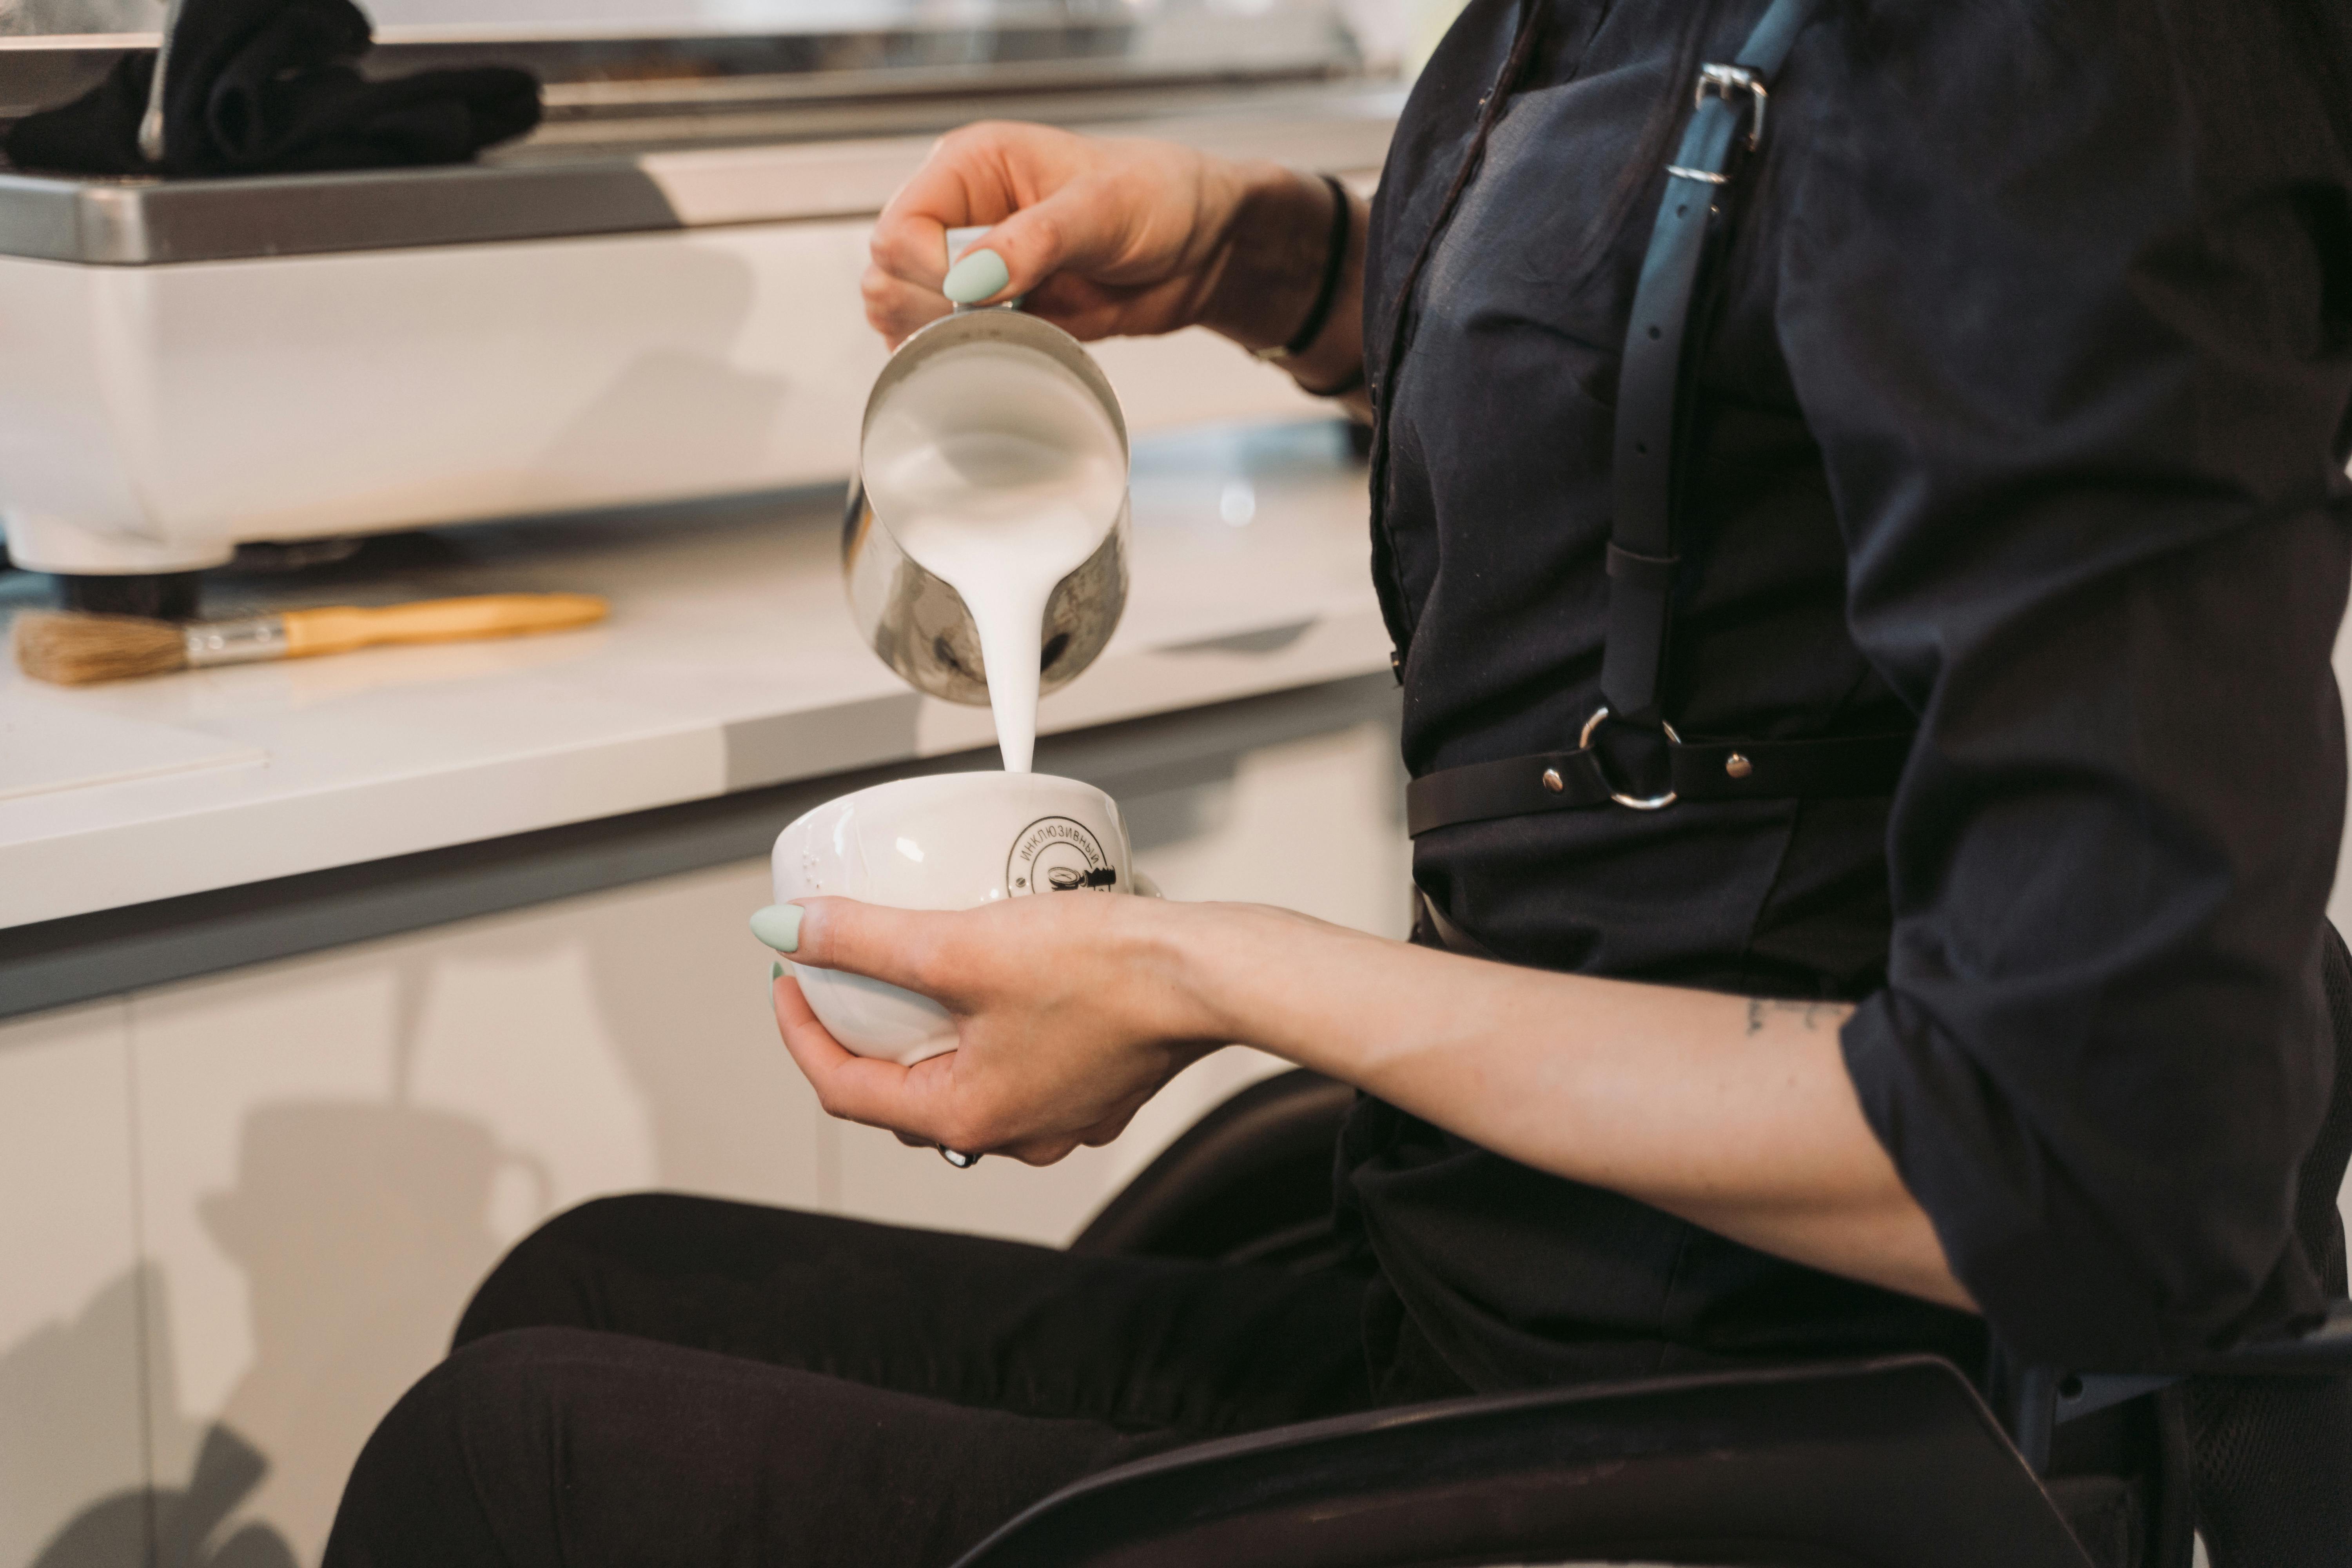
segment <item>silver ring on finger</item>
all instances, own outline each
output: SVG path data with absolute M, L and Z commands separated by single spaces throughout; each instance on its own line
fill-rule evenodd
M 939 1153 L 950 1165 L 960 1170 L 970 1169 L 982 1157 L 979 1154 L 957 1152 L 941 1144 L 936 1146 Z

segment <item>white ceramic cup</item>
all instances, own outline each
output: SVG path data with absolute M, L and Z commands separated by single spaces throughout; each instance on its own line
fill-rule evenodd
M 1133 870 L 1129 836 L 1115 800 L 1091 784 L 1051 775 L 987 772 L 933 775 L 894 781 L 842 796 L 805 813 L 777 836 L 772 858 L 774 901 L 838 895 L 896 908 L 953 910 L 1039 893 L 1157 892 Z M 927 997 L 866 977 L 794 963 L 793 971 L 815 1016 L 851 1053 L 911 1064 L 953 1047 L 956 1040 L 950 1014 Z

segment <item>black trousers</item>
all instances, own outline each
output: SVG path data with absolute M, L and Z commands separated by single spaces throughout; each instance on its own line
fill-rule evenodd
M 1377 1277 L 1070 1255 L 1045 1248 L 688 1197 L 648 1194 L 595 1202 L 561 1215 L 519 1245 L 485 1282 L 461 1320 L 452 1354 L 388 1413 L 355 1465 L 324 1556 L 327 1568 L 608 1563 L 875 1568 L 948 1563 L 1030 1502 L 1089 1472 L 1206 1437 L 1465 1391 L 1419 1342 Z

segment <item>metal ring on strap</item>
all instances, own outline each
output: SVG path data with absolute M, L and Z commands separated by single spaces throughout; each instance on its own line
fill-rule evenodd
M 1645 798 L 1631 796 L 1612 788 L 1610 797 L 1615 803 L 1635 810 L 1654 811 L 1675 804 L 1678 797 L 1672 789 L 1660 795 Z M 1598 708 L 1586 722 L 1579 735 L 1580 749 L 1591 750 L 1591 738 L 1601 723 L 1611 716 L 1611 709 L 1605 704 Z M 1679 737 L 1672 726 L 1661 720 L 1660 728 L 1670 742 L 1679 743 Z M 1593 765 L 1601 771 L 1603 781 L 1607 782 L 1606 771 L 1599 752 L 1593 752 Z

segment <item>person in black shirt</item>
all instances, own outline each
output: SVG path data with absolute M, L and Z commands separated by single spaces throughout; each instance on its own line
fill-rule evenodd
M 1091 1468 L 1203 1436 L 1406 1399 L 1790 1356 L 1925 1347 L 1979 1367 L 1989 1330 L 2019 1359 L 2104 1369 L 2156 1366 L 2291 1328 L 2343 1284 L 2340 1237 L 2296 1225 L 2297 1181 L 2335 1088 L 2321 972 L 2346 784 L 2341 707 L 2329 668 L 2352 556 L 2352 18 L 2331 0 L 2184 0 L 2126 16 L 2085 0 L 1825 5 L 1790 53 L 1694 332 L 1679 512 L 1687 534 L 1658 708 L 1682 736 L 1802 740 L 1915 731 L 1889 792 L 1531 811 L 1434 826 L 1415 839 L 1423 939 L 1397 945 L 1266 909 L 1040 898 L 952 915 L 810 901 L 794 956 L 924 990 L 957 1015 L 961 1048 L 910 1069 L 847 1057 L 781 980 L 779 1024 L 828 1110 L 924 1142 L 1044 1163 L 1110 1137 L 1178 1069 L 1228 1041 L 1251 1043 L 1365 1089 L 1339 1154 L 1350 1268 L 1311 1277 L 1097 1259 L 677 1198 L 624 1199 L 563 1215 L 516 1250 L 469 1310 L 457 1353 L 387 1418 L 352 1482 L 330 1562 L 543 1560 L 567 1533 L 824 1563 L 944 1563 L 1024 1502 Z M 1572 747 L 1601 703 L 1621 345 L 1696 68 L 1732 58 L 1762 5 L 1474 0 L 1414 87 L 1370 216 L 1348 212 L 1337 310 L 1283 362 L 1302 384 L 1373 416 L 1373 571 L 1401 659 L 1406 763 L 1415 776 Z M 1285 170 L 1018 125 L 978 125 L 946 138 L 877 226 L 866 310 L 893 342 L 949 307 L 1013 295 L 1084 338 L 1207 325 L 1255 351 L 1290 341 L 1323 276 L 1335 188 Z M 1629 785 L 1658 764 L 1658 727 L 1607 723 L 1608 769 Z M 988 223 L 982 258 L 942 278 L 944 228 Z

